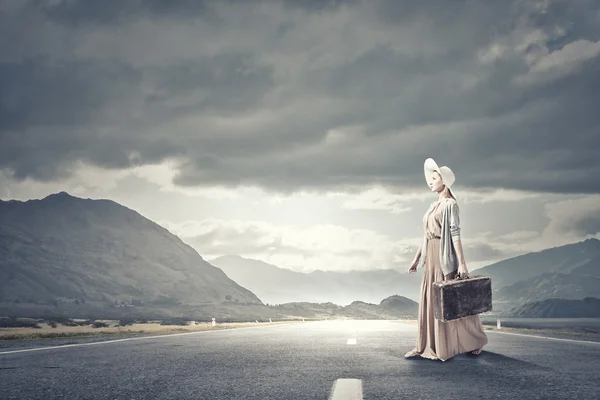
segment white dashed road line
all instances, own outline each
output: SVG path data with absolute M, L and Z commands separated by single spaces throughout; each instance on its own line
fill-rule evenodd
M 362 381 L 358 379 L 337 379 L 334 383 L 332 389 L 329 400 L 363 400 L 362 385 Z
M 347 342 L 348 345 L 356 345 L 357 343 L 357 339 L 355 338 L 349 338 Z

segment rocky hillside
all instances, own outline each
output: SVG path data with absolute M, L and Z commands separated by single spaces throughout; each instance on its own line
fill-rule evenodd
M 81 199 L 62 192 L 40 200 L 18 201 L 0 201 L 0 302 L 17 307 L 29 304 L 56 304 L 137 305 L 166 306 L 227 303 L 263 304 L 258 297 L 226 276 L 224 272 L 208 263 L 192 248 L 167 230 L 132 210 L 109 200 Z
M 523 303 L 553 298 L 557 298 L 573 300 L 580 300 L 586 297 L 596 297 L 600 298 L 600 254 L 590 260 L 586 263 L 565 273 L 561 272 L 550 272 L 541 274 L 535 277 L 523 280 L 511 285 L 500 288 L 496 296 L 498 300 L 509 301 L 514 301 Z
M 518 282 L 537 277 L 545 273 L 558 273 L 567 274 L 580 267 L 596 268 L 596 272 L 600 269 L 595 267 L 594 263 L 590 264 L 591 261 L 597 260 L 600 255 L 600 240 L 596 239 L 588 239 L 583 241 L 571 244 L 560 246 L 526 254 L 501 261 L 476 270 L 477 274 L 491 277 L 492 281 L 493 290 L 499 290 L 503 287 L 512 285 Z

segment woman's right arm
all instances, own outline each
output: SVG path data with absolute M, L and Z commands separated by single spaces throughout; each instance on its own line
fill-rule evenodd
M 413 259 L 412 264 L 413 264 L 419 260 L 422 254 L 422 245 L 421 245 L 418 250 Z

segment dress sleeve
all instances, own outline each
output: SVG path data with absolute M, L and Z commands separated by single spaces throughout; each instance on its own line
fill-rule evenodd
M 461 239 L 460 234 L 460 216 L 459 207 L 456 202 L 452 202 L 450 209 L 450 214 L 449 218 L 450 226 L 450 232 L 452 239 L 452 241 L 456 241 Z

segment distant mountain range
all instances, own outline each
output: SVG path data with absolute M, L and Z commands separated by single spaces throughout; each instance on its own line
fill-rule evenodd
M 418 310 L 418 303 L 404 297 L 395 295 L 384 299 L 378 304 L 374 304 L 358 301 L 353 302 L 345 306 L 341 306 L 330 302 L 326 303 L 294 302 L 270 306 L 279 313 L 288 317 L 300 317 L 318 319 L 344 318 L 353 319 L 397 319 L 402 318 L 413 319 L 417 318 Z
M 299 273 L 259 261 L 235 255 L 223 256 L 207 262 L 191 247 L 167 230 L 137 213 L 110 200 L 81 199 L 62 192 L 40 200 L 18 201 L 0 201 L 0 315 L 48 313 L 109 315 L 191 315 L 199 319 L 210 315 L 225 318 L 292 316 L 332 318 L 380 318 L 416 315 L 423 270 L 415 274 L 392 270 Z M 494 313 L 501 315 L 564 315 L 571 309 L 570 315 L 595 314 L 590 311 L 598 304 L 586 298 L 600 298 L 600 240 L 589 239 L 584 241 L 515 257 L 472 271 L 472 275 L 483 275 L 492 277 Z
M 259 260 L 244 258 L 237 255 L 227 255 L 210 260 L 210 263 L 220 268 L 232 279 L 241 285 L 248 288 L 266 303 L 273 304 L 278 304 L 290 302 L 330 302 L 340 305 L 348 305 L 355 301 L 361 301 L 371 303 L 378 303 L 381 299 L 398 294 L 416 301 L 419 299 L 421 278 L 420 274 L 410 274 L 389 269 L 382 270 L 338 272 L 330 271 L 316 271 L 309 273 L 303 273 L 277 267 Z
M 237 282 L 251 290 L 267 303 L 281 303 L 298 301 L 331 302 L 338 304 L 349 304 L 357 300 L 374 303 L 378 299 L 397 294 L 419 301 L 422 273 L 412 274 L 390 270 L 334 272 L 317 271 L 306 274 L 276 267 L 258 260 L 249 259 L 234 255 L 229 255 L 210 260 L 212 264 L 224 270 L 227 275 Z M 553 298 L 580 299 L 587 297 L 600 297 L 600 240 L 589 239 L 584 241 L 515 257 L 472 271 L 472 275 L 482 275 L 491 277 L 493 293 L 494 310 L 504 314 L 513 308 L 528 302 Z

